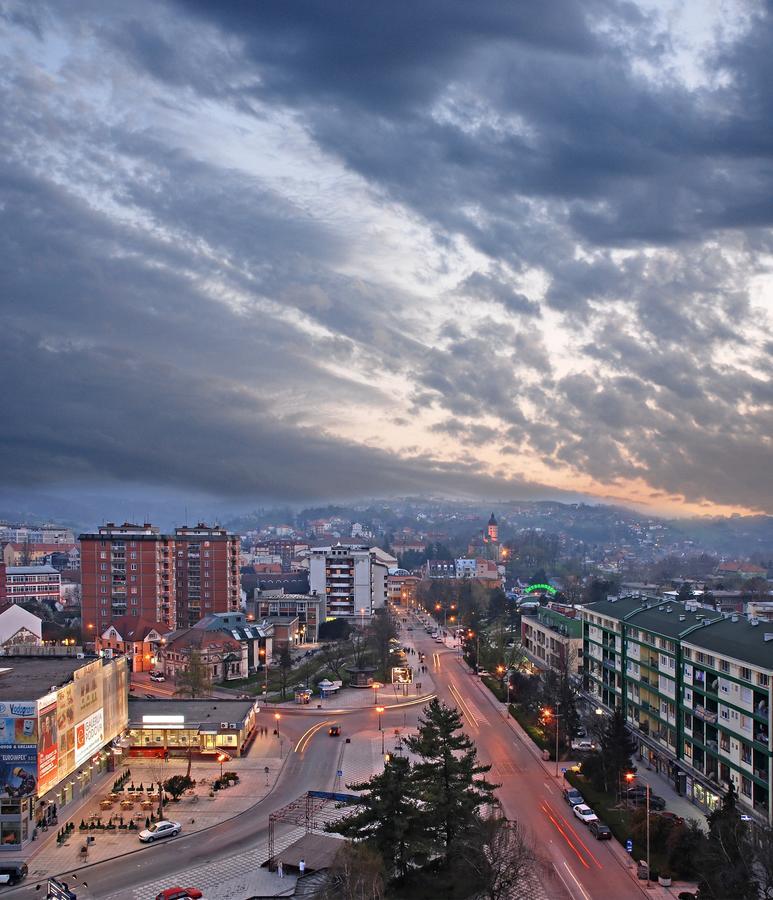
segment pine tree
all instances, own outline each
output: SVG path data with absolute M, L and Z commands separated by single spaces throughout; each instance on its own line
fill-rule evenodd
M 720 805 L 707 817 L 709 831 L 698 870 L 701 874 L 698 893 L 699 900 L 724 900 L 731 897 L 738 900 L 757 900 L 759 891 L 753 875 L 754 855 L 746 824 L 740 820 L 735 788 L 732 782 Z
M 435 698 L 424 709 L 417 736 L 404 739 L 408 748 L 422 760 L 413 766 L 413 779 L 422 804 L 421 816 L 428 834 L 433 838 L 435 844 L 447 855 L 454 840 L 475 825 L 477 811 L 483 806 L 494 803 L 494 791 L 499 785 L 492 784 L 481 777 L 490 771 L 491 766 L 478 764 L 476 748 L 466 734 L 459 732 L 462 726 L 461 717 L 456 709 L 445 705 Z
M 425 847 L 426 843 L 421 827 L 418 801 L 414 788 L 412 768 L 408 760 L 403 757 L 393 756 L 386 764 L 383 772 L 374 776 L 367 782 L 346 785 L 349 789 L 364 792 L 355 812 L 339 821 L 328 826 L 327 830 L 355 840 L 365 840 L 378 852 L 391 874 L 395 872 L 402 876 L 407 873 L 410 864 Z

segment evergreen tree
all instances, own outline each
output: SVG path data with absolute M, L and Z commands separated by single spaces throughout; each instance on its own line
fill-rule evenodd
M 284 700 L 287 686 L 287 682 L 293 665 L 289 645 L 285 643 L 281 646 L 279 658 L 279 666 L 281 693 L 282 700 Z
M 698 900 L 725 900 L 729 898 L 736 900 L 757 900 L 760 892 L 753 876 L 754 852 L 748 833 L 748 825 L 740 820 L 735 788 L 732 782 L 721 803 L 707 818 L 710 832 L 704 845 L 698 870 L 701 874 L 698 892 Z
M 447 856 L 452 841 L 475 826 L 477 810 L 494 802 L 494 791 L 499 785 L 492 784 L 481 777 L 490 771 L 491 766 L 478 764 L 476 748 L 467 735 L 460 732 L 462 724 L 458 711 L 435 698 L 423 709 L 417 736 L 404 739 L 408 748 L 422 759 L 413 767 L 413 779 L 422 804 L 421 817 L 428 835 L 432 837 L 436 846 Z
M 627 727 L 622 708 L 616 707 L 613 714 L 609 717 L 605 717 L 599 737 L 599 748 L 601 753 L 597 754 L 600 761 L 603 778 L 603 787 L 605 791 L 618 793 L 625 773 L 635 771 L 632 761 L 632 756 L 636 749 L 636 743 Z
M 350 790 L 363 791 L 359 805 L 351 815 L 327 826 L 328 831 L 341 834 L 351 839 L 367 841 L 385 862 L 390 874 L 397 873 L 402 876 L 406 875 L 410 864 L 425 846 L 412 769 L 407 757 L 392 756 L 387 762 L 383 771 L 366 782 L 346 785 Z

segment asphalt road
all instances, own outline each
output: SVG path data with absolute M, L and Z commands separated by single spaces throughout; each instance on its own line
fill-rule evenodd
M 596 841 L 585 826 L 575 818 L 562 796 L 563 778 L 555 779 L 553 764 L 543 764 L 532 742 L 511 727 L 503 711 L 503 707 L 462 662 L 458 652 L 435 642 L 417 627 L 412 633 L 418 650 L 423 650 L 431 664 L 438 697 L 462 711 L 467 733 L 476 744 L 481 762 L 493 765 L 488 779 L 501 785 L 497 793 L 508 818 L 517 820 L 531 831 L 540 856 L 548 862 L 554 874 L 543 879 L 544 888 L 550 897 L 578 900 L 624 900 L 646 896 L 646 891 L 632 878 L 620 851 L 609 842 Z
M 541 856 L 553 870 L 543 881 L 550 900 L 626 900 L 646 896 L 644 890 L 633 880 L 609 842 L 595 842 L 585 826 L 575 820 L 561 796 L 561 786 L 540 761 L 529 739 L 521 739 L 504 717 L 501 706 L 461 662 L 456 652 L 436 643 L 418 628 L 404 637 L 413 639 L 418 649 L 424 650 L 432 668 L 438 697 L 462 711 L 467 732 L 476 743 L 481 761 L 493 765 L 489 779 L 502 784 L 497 793 L 508 816 L 528 826 Z M 341 742 L 329 738 L 325 727 L 310 732 L 314 725 L 332 718 L 344 720 L 344 733 L 355 741 L 357 732 L 373 728 L 373 707 L 351 710 L 283 709 L 281 730 L 285 740 L 285 765 L 274 790 L 261 802 L 233 818 L 207 830 L 178 837 L 131 854 L 77 869 L 78 881 L 87 881 L 91 897 L 131 897 L 134 887 L 153 881 L 184 882 L 186 868 L 233 855 L 243 850 L 267 846 L 269 814 L 309 791 L 333 789 Z M 415 725 L 421 706 L 413 704 L 385 711 L 383 724 L 387 734 L 393 728 Z M 9 898 L 41 898 L 32 881 L 2 893 Z M 273 708 L 260 713 L 273 728 Z M 67 878 L 72 872 L 53 873 Z

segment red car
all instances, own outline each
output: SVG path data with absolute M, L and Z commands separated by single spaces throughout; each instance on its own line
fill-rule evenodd
M 203 896 L 202 892 L 198 889 L 194 887 L 185 888 L 179 887 L 169 887 L 156 896 L 155 900 L 186 900 L 191 897 L 191 900 L 200 900 Z

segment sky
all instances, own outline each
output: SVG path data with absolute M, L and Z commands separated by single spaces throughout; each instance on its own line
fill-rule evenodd
M 738 0 L 551 0 L 538 4 L 453 0 L 207 2 L 203 0 L 0 1 L 0 375 L 4 412 L 0 438 L 0 493 L 201 496 L 224 502 L 311 502 L 423 493 L 462 499 L 596 499 L 674 515 L 772 511 L 773 356 L 773 4 Z

